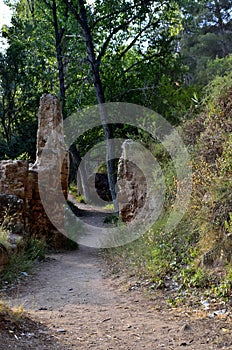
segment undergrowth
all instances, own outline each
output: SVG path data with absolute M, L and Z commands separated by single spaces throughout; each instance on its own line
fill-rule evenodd
M 45 240 L 32 237 L 28 237 L 21 245 L 19 245 L 16 251 L 10 251 L 8 255 L 8 260 L 7 264 L 4 269 L 0 274 L 0 287 L 4 282 L 10 283 L 14 282 L 19 277 L 33 266 L 34 261 L 44 259 L 47 246 L 46 245 Z
M 150 290 L 160 288 L 166 289 L 169 295 L 168 302 L 172 305 L 177 305 L 184 302 L 192 303 L 203 298 L 209 298 L 226 302 L 230 300 L 232 292 L 232 178 L 232 74 L 222 77 L 217 77 L 209 85 L 205 91 L 205 98 L 201 113 L 198 117 L 182 124 L 182 136 L 192 156 L 193 178 L 192 176 L 193 186 L 191 201 L 185 216 L 179 225 L 170 233 L 165 233 L 164 227 L 170 212 L 175 191 L 175 176 L 171 163 L 159 146 L 154 151 L 154 155 L 158 160 L 164 160 L 165 177 L 168 193 L 163 212 L 150 231 L 137 240 L 125 246 L 105 250 L 104 254 L 112 269 L 113 273 L 120 275 L 122 270 L 128 276 L 132 277 L 127 287 L 143 286 Z

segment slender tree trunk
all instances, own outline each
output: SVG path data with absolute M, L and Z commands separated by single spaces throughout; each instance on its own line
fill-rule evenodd
M 59 28 L 57 12 L 57 7 L 56 0 L 53 0 L 52 4 L 53 20 L 54 28 L 55 32 L 56 48 L 56 54 L 58 67 L 59 81 L 60 93 L 62 105 L 64 120 L 67 116 L 66 109 L 65 110 L 66 104 L 66 97 L 65 78 L 64 65 L 63 60 L 62 41 L 65 31 L 64 27 Z M 80 177 L 82 184 L 83 196 L 87 202 L 90 198 L 90 194 L 87 181 L 87 175 L 85 170 L 83 166 L 81 166 L 81 157 L 74 143 L 70 148 L 70 151 L 72 155 L 71 160 L 75 169 L 77 175 L 79 170 Z M 68 18 L 68 7 L 66 7 L 65 17 Z
M 106 144 L 106 150 L 107 154 L 106 159 L 108 179 L 110 191 L 115 210 L 118 214 L 118 204 L 116 198 L 116 189 L 115 191 L 116 179 L 114 166 L 114 162 L 115 154 L 113 144 L 113 136 L 112 129 L 107 120 L 107 112 L 104 105 L 105 101 L 105 98 L 101 80 L 100 71 L 100 62 L 96 58 L 91 32 L 89 27 L 86 13 L 85 4 L 83 0 L 78 0 L 79 5 L 80 9 L 80 17 L 81 21 L 80 23 L 85 37 L 88 59 L 91 66 L 92 72 L 93 81 L 100 114 L 102 127 L 103 127 Z

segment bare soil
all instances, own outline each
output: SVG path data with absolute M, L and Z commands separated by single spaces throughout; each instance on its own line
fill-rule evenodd
M 88 349 L 103 350 L 139 350 L 144 349 L 151 350 L 155 349 L 176 350 L 185 348 L 190 350 L 232 349 L 232 326 L 230 314 L 210 318 L 207 314 L 183 309 L 169 309 L 166 305 L 164 295 L 160 292 L 154 292 L 152 297 L 147 298 L 141 290 L 129 290 L 125 283 L 121 283 L 121 278 L 115 278 L 106 273 L 108 267 L 97 249 L 81 246 L 78 251 L 58 253 L 49 255 L 45 261 L 38 263 L 25 279 L 11 290 L 4 292 L 5 299 L 11 306 L 23 305 L 28 315 L 19 323 L 0 318 L 0 349 L 44 349 L 49 350 L 56 349 L 69 350 L 73 349 L 84 350 Z

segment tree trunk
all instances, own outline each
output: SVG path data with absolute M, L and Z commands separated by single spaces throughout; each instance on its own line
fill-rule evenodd
M 108 179 L 110 191 L 112 199 L 114 206 L 115 212 L 118 213 L 118 204 L 116 198 L 116 189 L 115 191 L 116 179 L 114 165 L 115 154 L 114 150 L 112 136 L 113 138 L 112 128 L 107 121 L 107 113 L 104 105 L 105 101 L 105 98 L 101 80 L 100 71 L 100 62 L 96 58 L 93 42 L 93 40 L 90 29 L 88 23 L 85 5 L 83 0 L 78 0 L 80 8 L 80 16 L 81 22 L 80 22 L 84 35 L 86 43 L 87 53 L 88 59 L 91 66 L 93 82 L 100 113 L 101 123 L 104 131 L 104 135 L 106 143 L 106 150 L 107 154 L 106 159 Z
M 56 47 L 56 53 L 58 68 L 59 80 L 60 94 L 61 98 L 63 115 L 64 119 L 68 116 L 65 109 L 66 103 L 65 75 L 64 70 L 63 56 L 62 47 L 62 39 L 66 30 L 63 27 L 59 29 L 58 21 L 56 0 L 53 0 L 52 5 L 53 21 L 55 33 Z M 82 166 L 78 167 L 81 163 L 81 157 L 75 145 L 70 146 L 70 152 L 72 153 L 72 157 L 73 163 L 76 173 L 79 171 L 82 183 L 83 195 L 86 201 L 90 200 L 90 195 L 87 182 L 87 175 L 85 170 Z M 66 7 L 65 17 L 68 19 L 68 7 Z

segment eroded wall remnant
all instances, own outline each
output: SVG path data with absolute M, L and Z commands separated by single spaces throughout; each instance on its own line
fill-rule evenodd
M 118 190 L 117 197 L 119 208 L 119 214 L 122 221 L 130 223 L 135 219 L 144 226 L 146 222 L 147 227 L 154 222 L 159 214 L 163 204 L 165 186 L 162 180 L 162 169 L 158 167 L 152 153 L 141 144 L 132 140 L 125 140 L 122 145 L 122 153 L 118 165 L 118 176 L 117 180 Z
M 0 215 L 0 223 L 2 223 L 10 209 L 15 212 L 9 216 L 15 219 L 12 230 L 16 229 L 22 233 L 27 233 L 39 236 L 43 235 L 48 243 L 57 248 L 62 247 L 65 243 L 67 238 L 57 230 L 48 218 L 41 201 L 38 181 L 39 173 L 45 174 L 45 180 L 43 184 L 48 195 L 48 200 L 50 200 L 52 209 L 52 214 L 59 222 L 59 226 L 64 228 L 64 219 L 63 212 L 64 208 L 55 199 L 55 195 L 58 191 L 62 190 L 64 198 L 67 199 L 68 189 L 68 154 L 65 148 L 63 133 L 61 104 L 56 96 L 49 94 L 44 94 L 40 100 L 40 105 L 38 115 L 38 122 L 37 145 L 36 162 L 30 165 L 27 161 L 13 160 L 5 160 L 0 162 L 0 194 L 8 197 L 1 201 L 0 197 L 0 207 L 2 215 Z M 50 163 L 44 162 L 42 158 L 42 152 L 50 135 L 53 130 L 56 130 L 55 137 L 55 141 L 52 147 L 49 151 L 51 156 Z M 19 201 L 21 205 L 12 206 L 15 201 Z M 46 173 L 51 174 L 46 179 Z M 53 170 L 52 166 L 56 167 Z
M 122 154 L 119 160 L 118 167 L 118 177 L 117 182 L 119 190 L 117 196 L 119 207 L 119 213 L 121 218 L 123 222 L 128 222 L 132 221 L 143 207 L 146 199 L 147 193 L 147 184 L 146 179 L 142 171 L 138 166 L 138 162 L 133 156 L 139 156 L 136 149 L 136 143 L 131 140 L 125 140 L 122 146 Z

